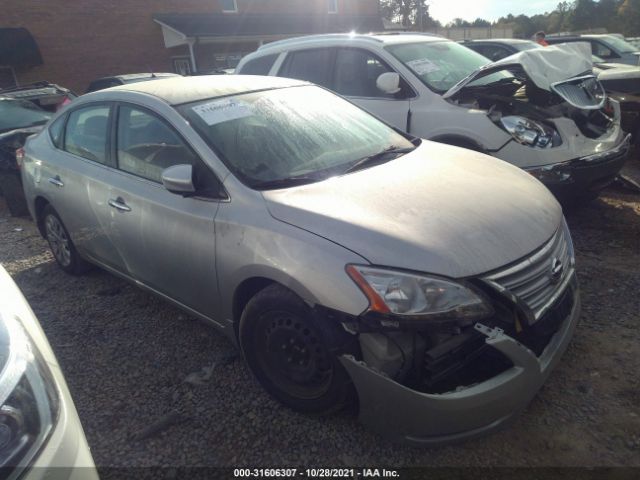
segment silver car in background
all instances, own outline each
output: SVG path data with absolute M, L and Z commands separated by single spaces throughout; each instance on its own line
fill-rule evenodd
M 20 291 L 6 271 L 0 265 L 0 474 L 1 478 L 33 480 L 42 478 L 55 479 L 98 479 L 90 451 L 74 405 L 62 373 L 43 331 Z
M 63 270 L 77 275 L 92 263 L 146 288 L 220 328 L 241 348 L 248 366 L 265 389 L 288 407 L 307 412 L 330 412 L 357 398 L 361 421 L 393 440 L 425 445 L 459 440 L 494 430 L 509 421 L 528 404 L 566 348 L 580 313 L 571 239 L 558 203 L 540 182 L 515 167 L 479 153 L 422 140 L 397 131 L 347 101 L 317 86 L 290 79 L 243 76 L 213 76 L 162 80 L 119 87 L 81 97 L 27 142 L 22 167 L 26 196 L 32 214 Z

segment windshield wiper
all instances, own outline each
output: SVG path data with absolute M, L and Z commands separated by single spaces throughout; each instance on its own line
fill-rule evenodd
M 360 159 L 347 168 L 344 172 L 344 174 L 350 173 L 371 164 L 382 163 L 388 155 L 400 155 L 408 153 L 416 149 L 416 146 L 408 147 L 403 147 L 391 146 L 377 153 Z
M 288 177 L 277 179 L 259 182 L 252 183 L 250 186 L 251 188 L 259 190 L 266 190 L 273 189 L 284 188 L 313 183 L 320 181 L 321 179 L 316 177 L 304 176 L 297 176 L 293 177 Z

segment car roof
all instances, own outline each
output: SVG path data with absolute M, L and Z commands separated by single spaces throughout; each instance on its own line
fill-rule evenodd
M 271 42 L 260 47 L 257 51 L 261 53 L 273 50 L 286 50 L 287 46 L 309 45 L 314 44 L 322 45 L 323 43 L 332 44 L 341 44 L 348 45 L 348 41 L 370 43 L 373 45 L 381 45 L 422 42 L 450 42 L 451 40 L 441 36 L 433 34 L 417 33 L 395 32 L 383 33 L 357 34 L 354 33 L 311 35 L 292 38 Z
M 311 85 L 307 82 L 279 77 L 251 76 L 247 75 L 207 75 L 209 76 L 172 77 L 151 82 L 142 82 L 127 84 L 95 92 L 96 96 L 104 92 L 136 92 L 154 96 L 171 105 L 175 105 L 193 102 L 206 99 L 266 90 L 306 85 Z

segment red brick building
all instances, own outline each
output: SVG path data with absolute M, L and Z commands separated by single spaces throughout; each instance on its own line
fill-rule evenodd
M 47 0 L 3 0 L 0 21 L 0 85 L 16 82 L 22 84 L 40 80 L 47 80 L 73 89 L 79 93 L 84 92 L 89 82 L 95 78 L 126 73 L 175 71 L 180 73 L 207 72 L 219 68 L 233 68 L 241 56 L 255 50 L 260 44 L 287 37 L 309 34 L 355 31 L 365 32 L 384 29 L 378 13 L 378 0 Z

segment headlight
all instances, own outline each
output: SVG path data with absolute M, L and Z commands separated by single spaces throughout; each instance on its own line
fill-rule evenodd
M 519 143 L 533 147 L 546 148 L 561 145 L 561 140 L 559 134 L 553 129 L 545 125 L 523 117 L 517 116 L 504 116 L 499 119 L 500 123 L 505 130 L 512 135 L 515 140 Z
M 28 466 L 35 455 L 47 439 L 54 426 L 58 412 L 58 397 L 52 375 L 21 323 L 15 316 L 7 315 L 2 312 L 0 316 L 0 470 L 8 473 L 10 477 L 19 475 L 16 467 L 21 469 Z
M 349 275 L 365 294 L 370 302 L 370 310 L 378 313 L 402 316 L 411 316 L 428 318 L 434 320 L 465 320 L 469 321 L 484 318 L 493 314 L 493 309 L 479 294 L 461 284 L 441 278 L 413 274 L 378 268 L 354 265 L 350 265 L 345 269 Z

